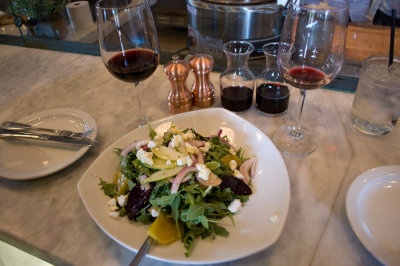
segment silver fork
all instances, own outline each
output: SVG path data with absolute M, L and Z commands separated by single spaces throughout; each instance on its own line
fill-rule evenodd
M 32 125 L 16 122 L 12 122 L 6 121 L 8 122 L 4 122 L 1 124 L 1 128 L 12 130 L 25 131 L 37 131 L 50 132 L 60 136 L 69 137 L 87 137 L 94 131 L 94 127 L 84 132 L 75 132 L 68 130 L 64 130 L 45 128 L 30 126 Z

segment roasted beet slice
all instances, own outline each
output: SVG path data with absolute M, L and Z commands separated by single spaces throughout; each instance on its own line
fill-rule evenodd
M 133 220 L 137 214 L 145 205 L 150 197 L 151 194 L 154 188 L 154 187 L 153 183 L 148 189 L 144 189 L 143 187 L 138 184 L 134 187 L 132 189 L 129 194 L 127 203 L 126 207 L 127 215 L 130 220 Z
M 220 177 L 222 179 L 222 183 L 218 186 L 223 190 L 227 188 L 230 188 L 235 194 L 240 195 L 250 195 L 252 194 L 252 190 L 251 189 L 243 180 L 236 178 L 233 176 L 226 176 L 228 175 Z

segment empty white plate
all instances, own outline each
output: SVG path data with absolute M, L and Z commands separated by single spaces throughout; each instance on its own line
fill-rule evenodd
M 79 159 L 90 148 L 86 146 L 64 145 L 57 145 L 44 142 L 34 142 L 0 139 L 0 176 L 10 179 L 17 180 L 25 180 L 39 178 L 51 174 L 64 168 Z M 68 108 L 59 108 L 35 113 L 17 121 L 39 127 L 69 130 L 77 132 L 84 132 L 94 127 L 94 129 L 90 136 L 93 140 L 96 137 L 97 129 L 96 123 L 91 116 L 82 111 Z
M 351 185 L 348 191 L 346 199 L 346 211 L 351 225 L 358 238 L 369 251 L 382 262 L 387 265 L 399 265 L 400 261 L 400 166 L 384 166 L 369 170 L 356 178 Z

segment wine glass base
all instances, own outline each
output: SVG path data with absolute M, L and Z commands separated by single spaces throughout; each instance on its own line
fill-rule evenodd
M 141 119 L 136 120 L 129 122 L 129 123 L 125 128 L 125 132 L 129 132 L 141 127 L 146 126 L 149 124 L 149 120 L 147 117 L 146 121 L 144 121 Z
M 293 126 L 284 125 L 277 129 L 273 136 L 272 140 L 278 149 L 287 154 L 299 156 L 307 155 L 311 153 L 316 150 L 319 144 L 318 138 L 310 131 L 302 127 L 301 130 L 295 130 Z

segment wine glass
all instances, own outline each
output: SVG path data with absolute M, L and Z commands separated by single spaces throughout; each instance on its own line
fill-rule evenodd
M 155 25 L 151 10 L 147 0 L 100 0 L 96 4 L 98 23 L 98 36 L 101 55 L 104 63 L 109 72 L 117 78 L 123 81 L 133 83 L 136 89 L 140 115 L 140 119 L 137 123 L 139 127 L 147 123 L 148 119 L 145 110 L 142 99 L 141 82 L 149 77 L 157 68 L 159 61 L 159 43 Z
M 292 0 L 289 7 L 282 31 L 280 43 L 278 50 L 278 62 L 279 68 L 284 78 L 287 82 L 300 90 L 299 104 L 299 108 L 295 123 L 294 125 L 286 125 L 279 128 L 273 135 L 273 141 L 278 148 L 285 153 L 302 156 L 313 152 L 318 146 L 318 139 L 313 133 L 302 126 L 301 121 L 301 116 L 307 91 L 319 88 L 326 85 L 334 79 L 339 72 L 342 66 L 344 58 L 346 33 L 349 16 L 349 3 L 345 0 Z

